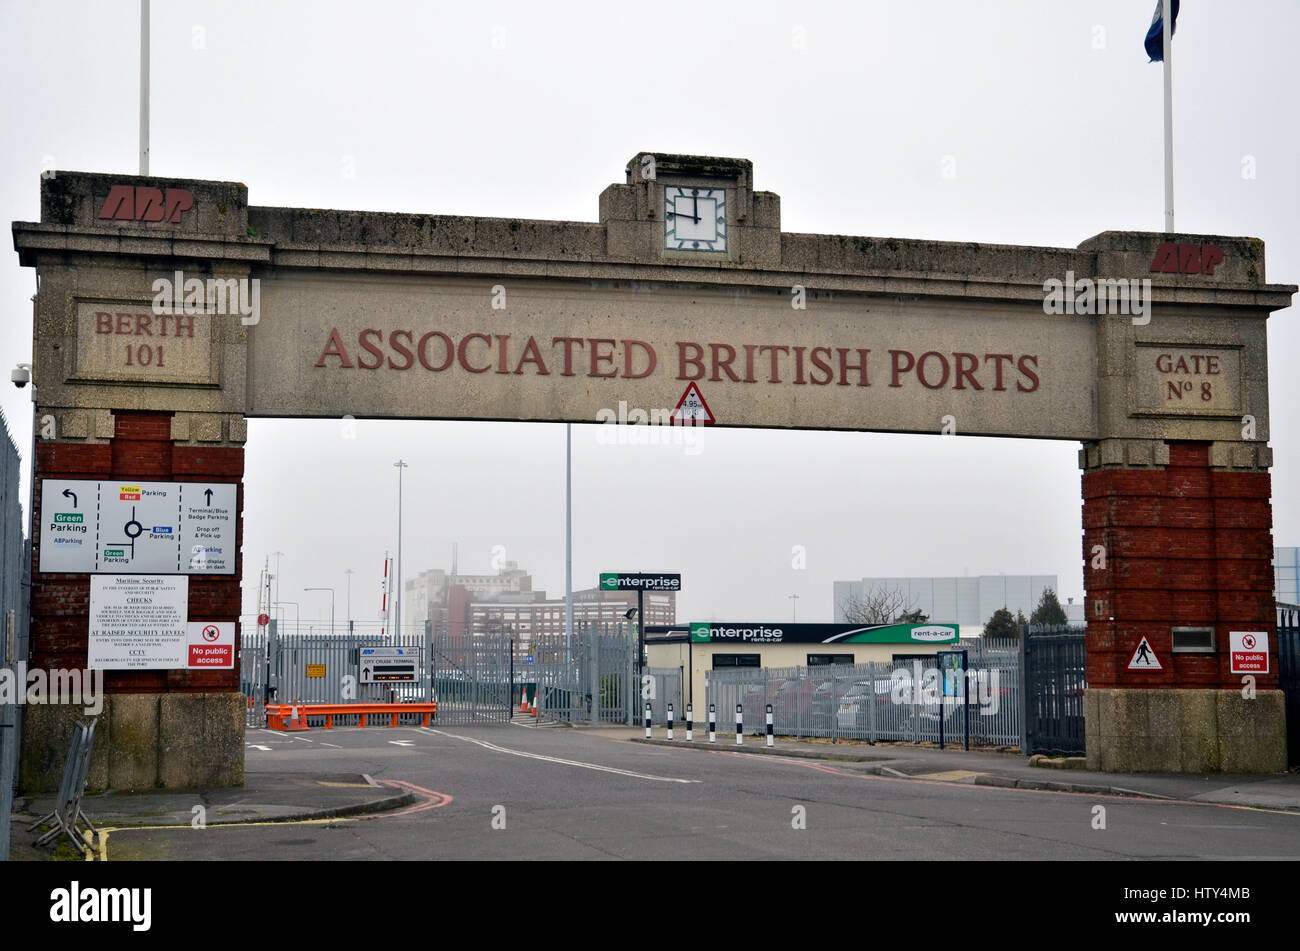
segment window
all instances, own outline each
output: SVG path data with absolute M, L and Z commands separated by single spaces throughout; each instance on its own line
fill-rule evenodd
M 1210 627 L 1172 627 L 1172 651 L 1177 652 L 1214 652 L 1214 629 Z
M 854 654 L 807 654 L 807 666 L 844 665 L 850 665 L 854 663 Z
M 734 667 L 751 667 L 756 668 L 760 667 L 760 655 L 756 654 L 712 654 L 714 669 Z

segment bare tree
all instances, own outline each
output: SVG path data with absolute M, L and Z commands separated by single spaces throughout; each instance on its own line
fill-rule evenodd
M 841 600 L 840 608 L 847 622 L 865 624 L 881 624 L 894 622 L 907 623 L 923 623 L 928 619 L 901 590 L 875 588 L 860 597 L 851 595 Z

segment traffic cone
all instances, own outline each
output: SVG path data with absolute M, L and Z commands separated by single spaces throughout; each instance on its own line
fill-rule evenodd
M 310 729 L 307 723 L 305 711 L 301 711 L 296 700 L 292 707 L 287 731 L 292 732 L 308 731 Z
M 521 699 L 520 712 L 527 714 L 529 711 L 529 704 L 527 694 L 527 688 L 525 685 L 521 691 Z
M 535 718 L 538 716 L 538 706 L 540 691 L 540 689 L 536 689 L 534 694 L 531 712 L 531 716 Z

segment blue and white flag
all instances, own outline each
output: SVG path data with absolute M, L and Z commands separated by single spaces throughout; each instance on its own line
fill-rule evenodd
M 1151 62 L 1160 62 L 1164 61 L 1163 34 L 1163 0 L 1157 0 L 1152 21 L 1145 38 L 1144 45 Z M 1176 23 L 1179 11 L 1179 0 L 1172 0 L 1172 17 L 1170 27 L 1171 42 L 1176 28 Z

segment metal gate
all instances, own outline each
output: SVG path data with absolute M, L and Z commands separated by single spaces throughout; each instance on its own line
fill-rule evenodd
M 311 636 L 278 636 L 274 619 L 266 631 L 253 628 L 242 633 L 240 648 L 240 681 L 246 704 L 246 727 L 265 726 L 264 702 L 343 703 L 353 702 L 386 703 L 424 700 L 429 694 L 430 667 L 426 640 L 420 636 L 382 637 L 375 635 L 329 637 Z M 363 648 L 401 648 L 415 660 L 415 682 L 363 683 L 361 659 Z M 411 726 L 422 722 L 423 714 L 402 714 L 398 723 Z M 334 722 L 339 725 L 355 725 L 360 716 L 337 715 Z M 309 726 L 324 725 L 325 717 L 308 717 Z M 453 704 L 449 712 L 459 709 Z
M 561 634 L 536 637 L 523 648 L 507 634 L 496 632 L 468 637 L 441 635 L 435 638 L 359 636 L 338 638 L 277 636 L 274 620 L 266 631 L 254 629 L 242 636 L 240 653 L 241 689 L 246 698 L 246 724 L 251 727 L 265 726 L 264 702 L 345 703 L 353 701 L 386 702 L 432 699 L 439 705 L 435 720 L 438 725 L 497 725 L 522 714 L 521 706 L 537 698 L 541 720 L 587 725 L 636 722 L 640 716 L 640 689 L 634 678 L 635 638 L 621 626 L 579 629 L 571 639 Z M 366 684 L 359 683 L 359 654 L 365 647 L 403 647 L 419 657 L 416 683 Z M 680 712 L 681 678 L 677 670 L 656 674 L 656 696 L 667 692 Z M 335 722 L 346 726 L 351 720 L 335 715 Z M 664 708 L 661 700 L 657 708 L 661 723 Z M 419 722 L 420 714 L 410 714 L 410 723 Z
M 1081 755 L 1085 754 L 1084 693 L 1086 686 L 1086 637 L 1083 630 L 1044 632 L 1031 629 L 1022 633 L 1020 666 L 1022 673 L 1024 712 L 1021 720 L 1024 736 L 1021 746 L 1023 754 L 1046 753 Z
M 620 624 L 615 626 L 580 626 L 571 639 L 559 634 L 542 636 L 533 640 L 529 648 L 533 663 L 527 665 L 522 676 L 536 683 L 540 694 L 539 709 L 542 719 L 592 726 L 602 723 L 632 723 L 636 720 L 640 694 L 634 672 L 635 638 Z
M 441 635 L 432 639 L 431 698 L 438 704 L 435 722 L 439 725 L 485 726 L 506 724 L 513 715 L 515 694 L 511 680 L 513 640 L 503 634 L 491 633 L 483 635 L 463 636 Z
M 1288 764 L 1293 767 L 1300 766 L 1300 606 L 1286 605 L 1278 607 L 1278 623 L 1279 688 L 1284 691 L 1288 744 Z
M 652 722 L 656 724 L 665 724 L 667 717 L 667 707 L 669 703 L 673 704 L 675 721 L 679 724 L 685 719 L 685 701 L 683 691 L 683 672 L 681 668 L 658 668 L 646 667 L 642 676 L 651 678 L 650 687 L 651 696 L 642 700 L 642 712 L 646 704 L 650 705 L 652 712 Z

